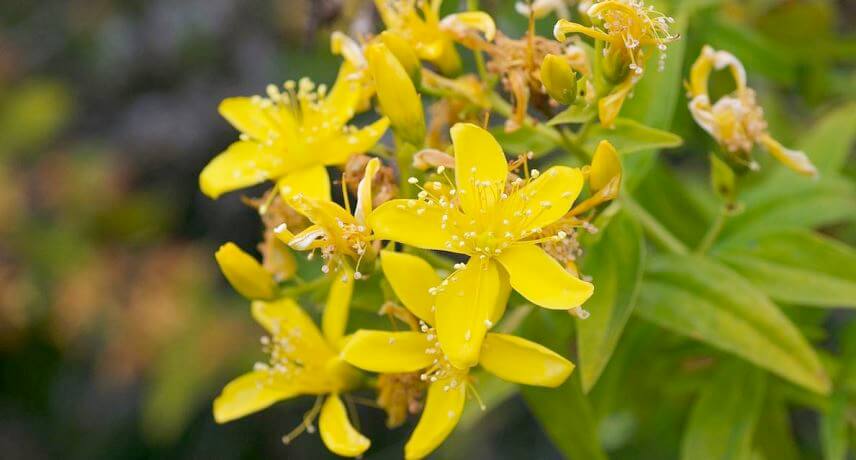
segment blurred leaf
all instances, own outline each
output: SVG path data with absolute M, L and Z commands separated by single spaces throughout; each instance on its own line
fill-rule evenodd
M 776 387 L 771 385 L 768 389 L 766 401 L 757 425 L 763 428 L 755 431 L 755 443 L 766 459 L 787 460 L 800 460 L 800 453 L 794 438 L 794 428 L 791 424 L 790 415 L 784 398 L 777 394 Z
M 72 110 L 72 99 L 69 89 L 58 82 L 45 80 L 31 80 L 19 86 L 0 93 L 0 155 L 12 153 L 19 154 L 21 150 L 34 150 L 52 138 L 68 119 Z
M 571 105 L 548 121 L 546 125 L 551 126 L 574 123 L 583 123 L 593 119 L 597 112 L 595 105 L 587 105 L 583 106 L 579 105 Z
M 775 300 L 792 304 L 827 307 L 856 307 L 856 250 L 835 240 L 802 230 L 790 230 L 766 234 L 756 239 L 748 239 L 716 251 L 716 257 L 730 266 Z
M 820 417 L 820 431 L 821 443 L 825 460 L 846 460 L 848 452 L 848 422 L 847 418 L 848 402 L 848 398 L 845 392 L 839 389 L 835 391 L 830 399 L 828 410 Z
M 738 274 L 711 260 L 696 256 L 660 256 L 651 262 L 640 292 L 640 300 L 636 310 L 640 316 L 665 328 L 690 337 L 741 357 L 786 379 L 822 394 L 828 393 L 831 384 L 813 349 L 787 317 L 766 296 Z
M 588 252 L 582 264 L 582 272 L 592 277 L 597 286 L 594 294 L 586 303 L 584 307 L 592 313 L 587 320 L 577 320 L 578 328 L 577 340 L 579 359 L 579 371 L 583 390 L 586 394 L 594 386 L 610 358 L 635 305 L 644 265 L 645 247 L 641 231 L 636 223 L 624 213 L 620 211 L 606 223 L 595 222 L 597 227 L 606 229 L 598 233 L 600 240 L 589 246 Z
M 692 409 L 682 442 L 681 457 L 686 460 L 747 460 L 752 458 L 752 438 L 763 405 L 766 382 L 766 377 L 762 371 L 744 362 L 726 362 L 698 397 Z
M 646 126 L 634 120 L 626 118 L 617 118 L 615 122 L 615 128 L 606 128 L 599 124 L 593 125 L 588 132 L 582 147 L 592 153 L 601 140 L 607 140 L 622 154 L 628 154 L 653 149 L 676 147 L 682 144 L 682 138 L 670 132 Z
M 548 436 L 561 453 L 571 460 L 594 460 L 607 458 L 600 445 L 597 429 L 597 424 L 591 406 L 583 394 L 578 372 L 573 372 L 563 385 L 556 388 L 548 388 L 529 386 L 521 386 L 521 393 L 530 409 Z M 570 315 L 535 308 L 527 318 L 522 327 L 522 334 L 531 340 L 537 341 L 563 355 L 567 355 L 566 351 L 572 325 Z
M 507 154 L 519 155 L 532 151 L 537 157 L 553 150 L 559 145 L 554 140 L 540 134 L 532 127 L 527 125 L 524 125 L 514 131 L 509 133 L 505 131 L 503 127 L 491 128 L 491 132 Z

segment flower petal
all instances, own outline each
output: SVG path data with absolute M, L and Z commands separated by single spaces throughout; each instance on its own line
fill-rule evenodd
M 342 358 L 350 364 L 364 370 L 381 373 L 402 373 L 415 372 L 428 367 L 432 364 L 434 356 L 425 352 L 432 345 L 423 333 L 410 331 L 402 332 L 396 332 L 369 330 L 360 330 L 348 338 L 341 352 Z
M 291 198 L 295 193 L 300 193 L 307 197 L 327 201 L 331 201 L 330 182 L 325 166 L 318 165 L 297 170 L 287 174 L 276 183 L 280 194 L 285 198 Z
M 337 394 L 331 394 L 326 399 L 321 409 L 319 420 L 319 428 L 321 439 L 329 450 L 341 456 L 348 457 L 355 457 L 365 452 L 370 446 L 370 440 L 358 432 L 351 424 L 344 405 Z
M 788 168 L 800 174 L 811 177 L 817 177 L 818 173 L 816 168 L 808 157 L 804 152 L 785 148 L 785 147 L 769 135 L 766 134 L 761 137 L 761 142 L 769 153 Z
M 472 257 L 464 269 L 457 272 L 449 277 L 436 296 L 436 328 L 441 348 L 451 363 L 456 367 L 463 369 L 476 365 L 485 333 L 492 325 L 491 319 L 495 317 L 496 309 L 508 299 L 500 299 L 501 294 L 508 291 L 503 288 L 499 267 L 491 260 L 482 261 L 479 257 Z
M 332 137 L 327 143 L 319 148 L 321 159 L 325 165 L 341 165 L 347 162 L 352 155 L 366 152 L 376 145 L 388 129 L 390 122 L 388 118 L 383 117 L 371 124 L 358 130 L 345 132 L 340 135 Z
M 506 219 L 519 222 L 519 228 L 524 231 L 544 227 L 558 220 L 570 210 L 574 200 L 578 197 L 583 185 L 583 175 L 579 169 L 565 166 L 554 166 L 509 197 L 509 206 L 505 207 L 507 214 Z M 523 218 L 517 217 L 511 214 L 522 211 L 525 213 Z M 527 212 L 530 216 L 526 217 Z
M 289 133 L 294 137 L 297 132 L 297 124 L 292 114 L 286 108 L 273 104 L 265 104 L 262 98 L 234 97 L 223 100 L 218 108 L 220 113 L 230 124 L 243 133 L 260 142 L 268 140 L 273 133 Z
M 447 15 L 440 23 L 440 28 L 458 37 L 465 37 L 469 31 L 478 31 L 483 33 L 486 41 L 492 41 L 496 33 L 496 26 L 490 15 L 481 11 L 470 11 Z
M 275 179 L 283 173 L 286 167 L 279 155 L 259 144 L 248 141 L 240 141 L 232 144 L 224 151 L 211 160 L 201 172 L 199 178 L 200 187 L 203 193 L 212 198 L 216 198 L 224 193 L 257 184 L 269 179 Z
M 430 384 L 424 410 L 418 423 L 411 437 L 405 446 L 405 458 L 409 460 L 423 458 L 427 456 L 433 451 L 447 438 L 459 421 L 464 408 L 466 392 L 466 385 L 458 385 L 454 388 L 444 389 L 447 384 L 444 379 Z
M 380 160 L 376 158 L 372 158 L 367 164 L 365 168 L 363 177 L 358 185 L 357 194 L 357 200 L 355 212 L 355 217 L 358 222 L 365 223 L 367 216 L 371 214 L 373 208 L 372 203 L 373 198 L 372 193 L 372 183 L 376 174 L 380 167 Z
M 480 365 L 493 374 L 507 381 L 524 384 L 551 387 L 555 387 L 562 384 L 574 369 L 574 365 L 562 356 L 539 344 L 511 335 L 506 334 L 488 333 L 481 352 Z
M 457 123 L 450 130 L 455 153 L 455 171 L 457 192 L 463 211 L 470 216 L 476 216 L 488 210 L 495 204 L 504 188 L 508 170 L 507 161 L 500 145 L 489 132 L 473 124 L 465 123 Z
M 322 331 L 329 344 L 338 345 L 344 335 L 347 324 L 350 306 L 354 285 L 354 273 L 352 268 L 348 264 L 343 262 L 338 270 L 332 274 L 332 280 L 325 308 L 322 317 Z
M 220 247 L 214 255 L 224 275 L 235 290 L 248 299 L 268 299 L 273 296 L 276 285 L 270 273 L 265 270 L 259 262 L 232 242 L 228 242 Z
M 443 215 L 458 211 L 438 208 L 437 206 L 430 206 L 418 200 L 394 199 L 383 204 L 373 211 L 368 220 L 377 240 L 389 240 L 420 248 L 458 252 L 452 244 L 452 234 L 443 225 Z
M 594 289 L 591 283 L 580 280 L 565 270 L 556 260 L 552 258 L 539 247 L 533 244 L 519 244 L 506 249 L 497 258 L 509 274 L 511 286 L 528 300 L 535 304 L 546 308 L 563 310 L 579 307 L 592 295 Z
M 214 417 L 217 423 L 225 423 L 258 411 L 264 409 L 281 400 L 295 396 L 299 394 L 298 387 L 266 371 L 254 371 L 245 374 L 233 380 L 225 386 L 221 393 L 215 400 L 213 404 Z
M 429 290 L 440 285 L 441 279 L 427 262 L 417 256 L 385 250 L 381 252 L 381 263 L 384 274 L 396 295 L 410 312 L 429 324 L 434 325 L 434 315 L 432 308 L 434 301 L 434 296 L 430 295 Z
M 304 310 L 291 299 L 284 298 L 268 302 L 258 301 L 252 302 L 252 314 L 255 320 L 261 325 L 272 335 L 277 335 L 286 330 L 299 333 L 302 339 L 311 349 L 320 351 L 324 358 L 328 358 L 334 353 L 326 343 L 314 322 Z

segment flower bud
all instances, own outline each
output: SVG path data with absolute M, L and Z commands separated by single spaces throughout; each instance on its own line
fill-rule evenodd
M 394 131 L 400 138 L 409 143 L 418 146 L 424 143 L 426 129 L 422 101 L 404 67 L 384 43 L 372 43 L 367 47 L 366 52 L 370 71 L 374 79 L 381 112 L 389 118 Z
M 421 65 L 418 57 L 413 49 L 405 39 L 396 33 L 389 31 L 385 31 L 380 34 L 380 39 L 397 59 L 410 77 L 415 86 L 419 86 L 421 77 Z
M 275 289 L 275 283 L 272 277 L 256 260 L 233 243 L 229 242 L 221 246 L 214 255 L 224 275 L 236 291 L 248 299 L 269 299 L 273 297 Z
M 542 61 L 540 72 L 541 80 L 549 95 L 558 102 L 562 104 L 569 105 L 573 103 L 576 97 L 577 86 L 576 81 L 576 76 L 568 61 L 562 57 L 548 53 Z
M 592 192 L 596 193 L 609 186 L 615 188 L 614 192 L 617 196 L 618 186 L 620 185 L 621 171 L 622 173 L 620 159 L 616 150 L 610 142 L 602 140 L 597 147 L 592 160 L 589 179 L 589 184 Z M 615 179 L 619 179 L 616 184 L 610 185 Z

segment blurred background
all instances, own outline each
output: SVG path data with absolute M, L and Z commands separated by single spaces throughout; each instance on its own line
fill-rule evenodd
M 260 93 L 267 83 L 308 76 L 319 82 L 332 82 L 340 60 L 329 53 L 329 33 L 337 28 L 357 37 L 375 31 L 377 20 L 371 0 L 1 0 L 0 11 L 0 457 L 7 459 L 80 458 L 314 458 L 328 455 L 317 435 L 304 435 L 285 447 L 279 437 L 292 429 L 312 401 L 296 400 L 222 427 L 214 424 L 209 405 L 226 381 L 249 368 L 260 355 L 258 330 L 247 313 L 246 302 L 233 293 L 218 271 L 212 255 L 218 245 L 231 239 L 247 250 L 255 247 L 262 233 L 259 218 L 234 192 L 214 202 L 198 192 L 197 175 L 206 162 L 238 136 L 216 111 L 224 97 Z M 856 4 L 849 1 L 755 1 L 724 2 L 691 26 L 691 51 L 726 29 L 732 49 L 747 65 L 773 128 L 788 145 L 812 116 L 828 105 L 856 97 L 854 19 Z M 518 397 L 510 399 L 451 439 L 437 456 L 453 458 L 560 458 Z M 369 458 L 398 458 L 411 424 L 387 434 L 380 411 L 361 410 L 364 431 L 374 436 Z M 620 414 L 602 428 L 616 458 L 669 458 L 677 453 L 667 432 L 665 448 L 644 455 L 625 442 L 632 427 Z M 525 29 L 525 19 L 514 12 L 513 1 L 482 1 L 482 8 L 494 13 L 500 28 L 513 37 Z M 675 130 L 694 133 L 685 109 L 678 108 Z M 751 54 L 758 41 L 772 51 L 762 57 Z M 548 32 L 555 18 L 541 20 L 539 27 Z M 458 9 L 457 1 L 446 0 L 444 10 Z

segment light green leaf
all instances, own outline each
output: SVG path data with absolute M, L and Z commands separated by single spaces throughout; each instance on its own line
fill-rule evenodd
M 715 256 L 741 274 L 773 299 L 785 303 L 824 307 L 843 307 L 856 308 L 856 252 L 853 248 L 826 237 L 802 229 L 765 234 L 758 238 L 742 240 L 739 244 L 733 244 L 716 251 Z
M 707 385 L 699 396 L 692 409 L 682 442 L 681 457 L 685 460 L 748 460 L 753 458 L 752 439 L 763 404 L 766 385 L 766 376 L 762 371 L 744 362 L 727 362 Z
M 536 156 L 540 156 L 557 148 L 558 146 L 554 139 L 545 136 L 539 133 L 532 127 L 528 125 L 524 125 L 510 133 L 505 131 L 502 127 L 492 128 L 491 132 L 507 154 L 514 155 L 524 154 L 531 151 Z
M 804 130 L 804 136 L 798 145 L 799 149 L 805 151 L 822 175 L 839 172 L 847 160 L 851 151 L 851 147 L 856 139 L 856 103 L 851 103 L 828 113 L 811 127 L 811 129 Z
M 583 106 L 579 105 L 572 105 L 555 116 L 547 122 L 547 126 L 552 126 L 564 124 L 577 123 L 583 123 L 593 119 L 597 112 L 595 105 L 587 105 Z
M 682 138 L 672 133 L 644 125 L 634 120 L 626 118 L 617 118 L 613 128 L 606 128 L 598 124 L 591 127 L 583 144 L 584 149 L 593 152 L 601 140 L 608 140 L 621 154 L 628 154 L 653 149 L 676 147 L 682 144 Z
M 777 390 L 782 387 L 770 386 L 767 392 L 766 401 L 757 425 L 764 428 L 756 430 L 755 437 L 756 447 L 763 453 L 765 458 L 779 460 L 799 460 L 801 456 L 794 435 L 794 430 L 791 423 L 789 409 L 785 399 Z
M 578 372 L 573 372 L 563 385 L 556 388 L 548 388 L 529 386 L 520 386 L 521 393 L 530 409 L 550 439 L 561 453 L 571 460 L 603 460 L 607 458 L 600 445 L 596 421 L 591 406 L 583 394 Z M 522 335 L 546 346 L 565 356 L 572 325 L 570 316 L 559 312 L 534 309 L 522 325 Z
M 592 277 L 597 287 L 593 296 L 583 305 L 591 314 L 587 320 L 578 320 L 578 330 L 577 339 L 579 358 L 579 368 L 583 390 L 586 394 L 594 386 L 610 358 L 635 305 L 643 271 L 645 252 L 644 240 L 637 223 L 620 211 L 607 222 L 595 222 L 599 228 L 607 227 L 597 235 L 601 235 L 599 241 L 589 245 L 589 250 L 582 264 L 582 272 Z
M 688 336 L 740 357 L 795 383 L 822 394 L 829 393 L 830 382 L 813 349 L 787 317 L 760 291 L 744 278 L 730 269 L 712 260 L 696 256 L 660 256 L 651 262 L 642 287 L 636 311 L 641 317 L 676 333 Z

